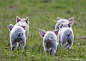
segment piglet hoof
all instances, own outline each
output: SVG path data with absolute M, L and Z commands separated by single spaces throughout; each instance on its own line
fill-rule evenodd
M 16 47 L 12 47 L 12 51 L 14 51 L 14 48 Z
M 68 47 L 68 50 L 72 48 L 70 47 Z
M 51 53 L 52 56 L 55 56 L 55 53 Z
M 44 50 L 47 52 L 50 50 L 48 49 Z
M 22 46 L 22 51 L 24 48 L 24 46 Z
M 55 51 L 50 53 L 52 54 L 51 55 L 55 56 Z

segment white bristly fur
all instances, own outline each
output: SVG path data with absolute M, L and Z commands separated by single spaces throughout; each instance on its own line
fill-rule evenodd
M 74 39 L 74 35 L 71 27 L 66 26 L 65 28 L 63 24 L 63 27 L 60 28 L 58 34 L 58 39 L 60 46 L 62 44 L 64 46 L 69 48 L 67 49 L 71 49 L 71 47 L 73 44 Z
M 55 55 L 57 47 L 57 43 L 58 45 L 57 41 L 57 37 L 55 33 L 51 31 L 46 31 L 48 32 L 44 33 L 43 41 L 44 51 L 49 51 L 49 48 L 52 48 L 52 50 L 51 54 L 54 55 Z M 44 30 L 40 30 L 40 31 L 44 31 L 45 32 Z M 40 34 L 40 36 L 41 36 L 41 35 Z
M 13 51 L 16 46 L 16 42 L 18 46 L 16 47 L 19 47 L 23 49 L 24 49 L 24 48 L 26 44 L 26 39 L 25 32 L 23 28 L 19 26 L 16 26 L 12 27 L 12 30 L 10 30 L 10 40 L 11 48 Z M 8 28 L 11 28 L 9 27 L 13 25 L 8 25 Z M 19 33 L 20 33 L 20 34 L 19 35 Z

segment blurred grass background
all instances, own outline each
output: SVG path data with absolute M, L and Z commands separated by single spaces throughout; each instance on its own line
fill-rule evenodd
M 86 37 L 86 0 L 0 0 L 0 42 L 1 40 L 0 45 L 0 60 L 3 61 L 13 61 L 11 60 L 17 61 L 15 60 L 20 61 L 28 61 L 32 60 L 45 61 L 55 61 L 60 60 L 58 61 L 75 60 L 86 60 L 86 39 L 82 38 L 85 37 Z M 54 56 L 50 55 L 50 52 L 47 53 L 47 55 L 44 54 L 43 41 L 39 34 L 39 29 L 43 29 L 47 31 L 49 30 L 53 31 L 55 29 L 55 25 L 56 23 L 52 20 L 57 20 L 57 17 L 66 18 L 64 19 L 69 19 L 70 17 L 74 17 L 74 23 L 72 27 L 73 28 L 74 36 L 75 40 L 74 38 L 74 43 L 71 50 L 68 50 L 59 46 L 57 48 L 56 55 Z M 30 25 L 29 30 L 30 28 L 28 37 L 26 41 L 27 42 L 25 47 L 24 51 L 15 49 L 15 51 L 11 51 L 10 44 L 10 39 L 9 35 L 10 33 L 7 27 L 9 24 L 13 24 L 13 26 L 16 22 L 16 16 L 19 16 L 21 18 L 25 18 L 27 15 L 29 18 L 29 24 L 30 22 L 29 27 Z

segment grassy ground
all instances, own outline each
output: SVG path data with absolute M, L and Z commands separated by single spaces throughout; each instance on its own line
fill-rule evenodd
M 46 0 L 49 2 L 47 2 L 44 0 L 0 0 L 0 61 L 13 61 L 11 60 L 16 61 L 16 60 L 19 61 L 27 61 L 25 60 L 29 61 L 31 60 L 48 61 L 57 61 L 57 60 L 61 61 L 72 60 L 70 61 L 74 60 L 85 61 L 86 59 L 86 39 L 85 39 L 81 37 L 86 37 L 86 0 Z M 49 30 L 53 31 L 55 28 L 55 24 L 57 23 L 53 22 L 53 20 L 57 20 L 57 16 L 58 17 L 69 19 L 70 17 L 74 17 L 74 22 L 75 22 L 73 26 L 72 26 L 74 33 L 74 43 L 71 50 L 68 50 L 59 46 L 57 48 L 56 55 L 54 56 L 50 55 L 50 52 L 47 53 L 47 55 L 44 54 L 43 41 L 39 34 L 39 29 L 43 29 L 47 31 Z M 29 33 L 26 43 L 27 41 L 24 51 L 15 49 L 14 51 L 11 51 L 10 44 L 10 40 L 9 33 L 10 33 L 7 27 L 10 24 L 15 24 L 16 22 L 16 16 L 18 16 L 22 18 L 25 18 L 27 15 L 29 18 L 30 25 L 29 30 L 30 28 Z

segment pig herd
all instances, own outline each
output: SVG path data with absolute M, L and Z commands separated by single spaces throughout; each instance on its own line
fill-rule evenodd
M 71 48 L 73 44 L 74 38 L 73 30 L 72 29 L 72 25 L 74 21 L 74 17 L 69 18 L 68 20 L 66 19 L 64 19 L 57 17 L 57 21 L 54 20 L 55 23 L 56 21 L 55 30 L 53 31 L 47 31 L 47 32 L 41 29 L 40 30 L 40 35 L 43 39 L 43 44 L 45 53 L 47 50 L 48 52 L 51 47 L 52 49 L 52 50 L 51 54 L 54 55 L 55 55 L 58 44 L 61 46 L 62 46 L 68 49 L 72 49 Z M 29 29 L 29 18 L 28 17 L 21 19 L 21 18 L 17 16 L 16 19 L 16 24 L 14 25 L 10 24 L 9 23 L 8 28 L 10 32 L 10 41 L 12 52 L 16 46 L 17 48 L 21 49 L 19 48 L 23 49 L 24 49 L 24 48 L 26 44 L 26 39 L 28 35 Z M 58 37 L 58 42 L 57 39 L 57 35 Z

